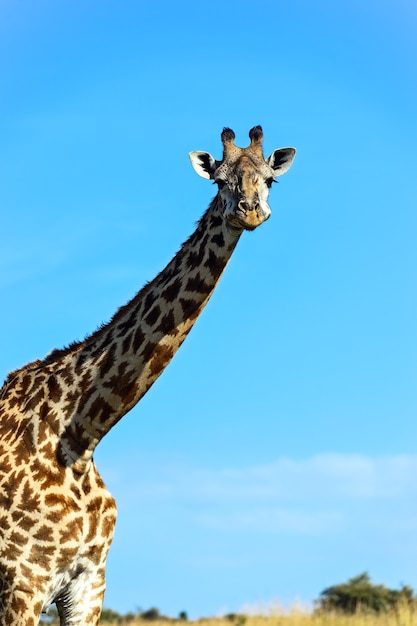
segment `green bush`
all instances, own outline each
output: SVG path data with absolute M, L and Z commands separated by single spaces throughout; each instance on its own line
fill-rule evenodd
M 160 614 L 159 610 L 157 608 L 153 607 L 145 611 L 140 614 L 141 619 L 151 621 L 153 621 L 164 618 Z
M 243 614 L 235 613 L 230 613 L 225 615 L 225 618 L 230 621 L 235 625 L 233 626 L 244 626 L 247 620 L 247 616 Z
M 405 603 L 409 605 L 417 605 L 417 599 L 411 587 L 403 585 L 399 590 L 392 590 L 382 585 L 376 585 L 372 583 L 368 574 L 365 572 L 358 576 L 350 579 L 345 583 L 332 586 L 325 589 L 321 592 L 321 596 L 317 603 L 319 611 L 331 612 L 335 611 L 348 614 L 353 614 L 359 611 L 372 612 L 378 613 L 385 612 L 391 609 L 396 609 L 401 605 Z

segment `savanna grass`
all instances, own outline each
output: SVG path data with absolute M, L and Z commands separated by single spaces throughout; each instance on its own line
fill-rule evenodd
M 113 624 L 128 624 L 132 626 L 166 626 L 170 624 L 185 626 L 189 624 L 193 626 L 417 626 L 417 608 L 405 604 L 395 610 L 378 614 L 360 611 L 352 615 L 333 613 L 316 612 L 298 607 L 285 610 L 274 607 L 267 610 L 260 610 L 259 614 L 255 614 L 253 609 L 241 613 L 223 617 L 207 618 L 188 622 L 181 620 L 152 620 L 151 624 L 148 620 L 137 619 L 127 622 L 101 622 L 102 626 Z

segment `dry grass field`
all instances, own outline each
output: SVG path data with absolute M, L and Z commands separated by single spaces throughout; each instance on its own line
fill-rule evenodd
M 153 621 L 137 619 L 129 622 L 100 622 L 104 625 L 127 624 L 131 626 L 166 626 L 173 623 L 194 626 L 417 626 L 417 610 L 405 605 L 396 611 L 378 614 L 359 612 L 354 615 L 333 614 L 327 613 L 322 614 L 297 608 L 280 612 L 273 609 L 269 610 L 262 615 L 242 614 L 227 617 L 207 618 L 196 621 L 157 620 Z

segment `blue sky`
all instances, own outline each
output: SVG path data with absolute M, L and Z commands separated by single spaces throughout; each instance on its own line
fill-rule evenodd
M 326 587 L 367 570 L 376 582 L 417 587 L 417 423 L 416 239 L 417 97 L 417 11 L 412 0 L 285 2 L 140 3 L 129 0 L 0 0 L 0 197 L 1 375 L 95 330 L 170 260 L 210 202 L 215 189 L 193 172 L 186 153 L 203 149 L 221 157 L 220 132 L 225 125 L 235 129 L 237 145 L 246 146 L 250 127 L 263 125 L 266 155 L 281 146 L 296 146 L 298 155 L 291 170 L 271 191 L 272 218 L 254 233 L 244 234 L 218 289 L 176 358 L 143 400 L 100 444 L 95 459 L 119 506 L 119 519 L 108 563 L 106 605 L 122 612 L 153 606 L 172 616 L 185 609 L 193 617 L 298 598 L 310 602 Z

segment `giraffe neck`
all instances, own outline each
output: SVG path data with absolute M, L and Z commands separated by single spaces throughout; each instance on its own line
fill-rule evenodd
M 119 310 L 110 322 L 81 343 L 75 344 L 64 350 L 52 352 L 46 359 L 25 368 L 19 373 L 20 384 L 13 384 L 14 389 L 21 386 L 26 411 L 32 411 L 34 419 L 46 420 L 59 438 L 58 456 L 63 464 L 76 464 L 81 472 L 90 459 L 98 442 L 144 395 L 166 367 L 182 343 L 209 299 L 239 239 L 240 232 L 234 232 L 225 222 L 221 214 L 219 197 L 216 196 L 198 224 L 195 231 L 161 273 L 141 290 L 131 301 Z

